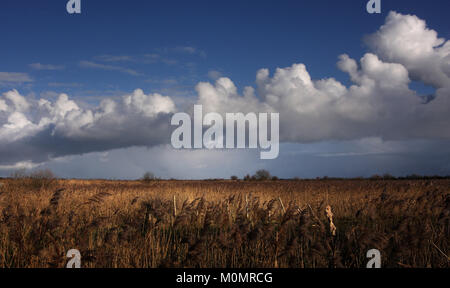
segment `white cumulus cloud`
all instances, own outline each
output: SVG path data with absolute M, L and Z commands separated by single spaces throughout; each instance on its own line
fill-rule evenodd
M 402 64 L 408 69 L 410 76 L 413 80 L 421 81 L 437 88 L 448 87 L 450 84 L 450 42 L 438 37 L 438 33 L 434 30 L 427 28 L 426 22 L 414 15 L 404 15 L 394 12 L 390 12 L 384 25 L 375 33 L 366 37 L 366 42 L 383 60 Z

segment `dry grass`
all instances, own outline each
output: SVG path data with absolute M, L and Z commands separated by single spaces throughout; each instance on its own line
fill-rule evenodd
M 365 267 L 367 250 L 374 248 L 381 250 L 383 267 L 449 267 L 448 254 L 450 250 L 450 180 L 416 181 L 383 181 L 357 180 L 240 182 L 236 181 L 151 181 L 147 183 L 136 181 L 105 181 L 57 180 L 49 186 L 24 185 L 23 179 L 8 179 L 0 187 L 0 267 L 64 267 L 67 261 L 66 252 L 74 247 L 82 252 L 82 267 L 302 267 Z

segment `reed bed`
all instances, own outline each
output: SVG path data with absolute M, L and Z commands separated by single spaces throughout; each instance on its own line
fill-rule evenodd
M 81 252 L 82 267 L 127 267 L 150 268 L 154 267 L 245 268 L 364 268 L 367 262 L 366 254 L 369 249 L 379 249 L 382 256 L 382 267 L 420 267 L 449 268 L 450 234 L 450 180 L 315 180 L 247 182 L 237 181 L 151 181 L 57 180 L 48 185 L 27 185 L 20 179 L 5 179 L 0 186 L 0 267 L 65 267 L 67 251 L 74 248 Z

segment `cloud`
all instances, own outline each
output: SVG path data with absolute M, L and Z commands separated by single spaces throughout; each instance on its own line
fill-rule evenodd
M 187 46 L 183 46 L 185 47 L 178 47 L 174 49 L 177 51 L 178 51 L 190 54 L 195 54 L 197 51 L 197 49 L 193 47 Z
M 170 98 L 157 94 L 146 94 L 138 88 L 133 93 L 123 96 L 120 102 L 109 99 L 103 100 L 98 106 L 91 109 L 83 109 L 66 94 L 60 94 L 57 100 L 53 102 L 46 99 L 33 100 L 24 98 L 15 90 L 3 94 L 1 99 L 2 107 L 7 104 L 6 111 L 0 111 L 0 157 L 2 164 L 11 165 L 18 162 L 31 161 L 38 163 L 47 161 L 51 158 L 69 155 L 81 154 L 96 151 L 105 151 L 116 148 L 136 146 L 152 146 L 167 142 L 170 137 L 168 126 L 171 113 L 175 112 L 175 106 Z
M 371 49 L 383 60 L 398 63 L 403 65 L 408 69 L 411 79 L 416 81 L 420 81 L 437 88 L 449 87 L 450 83 L 450 42 L 438 37 L 438 33 L 428 28 L 425 21 L 413 15 L 404 15 L 394 12 L 390 12 L 384 25 L 375 33 L 365 38 L 366 42 Z
M 64 66 L 53 65 L 49 64 L 33 63 L 29 65 L 32 69 L 39 70 L 63 70 L 64 68 Z
M 160 54 L 154 53 L 149 53 L 151 54 L 147 54 L 143 55 L 142 59 L 138 60 L 141 61 L 143 63 L 149 64 L 162 63 L 169 66 L 177 64 L 178 62 L 177 60 L 170 58 L 161 56 Z
M 233 112 L 280 112 L 280 126 L 281 139 L 286 142 L 308 142 L 332 140 L 348 140 L 366 137 L 379 137 L 389 140 L 417 138 L 450 139 L 450 81 L 445 71 L 445 60 L 450 58 L 449 42 L 438 38 L 436 32 L 427 28 L 424 22 L 415 16 L 403 15 L 393 12 L 386 18 L 386 23 L 375 33 L 366 38 L 375 53 L 367 53 L 358 61 L 345 54 L 339 56 L 338 68 L 349 75 L 352 84 L 348 87 L 333 78 L 313 80 L 304 64 L 296 64 L 286 68 L 278 68 L 272 76 L 267 68 L 259 70 L 256 77 L 256 87 L 246 87 L 241 96 L 231 79 L 219 78 L 214 85 L 206 82 L 198 84 L 196 88 L 200 103 L 204 105 L 206 111 Z M 421 81 L 437 89 L 431 101 L 424 105 L 423 96 L 410 89 L 411 80 Z
M 150 78 L 152 79 L 147 79 L 145 82 L 149 83 L 165 85 L 169 86 L 178 85 L 179 83 L 179 81 L 178 80 L 173 78 L 163 79 L 158 79 Z
M 215 70 L 212 70 L 208 71 L 208 77 L 213 80 L 217 80 L 218 78 L 222 77 L 222 73 L 219 71 Z
M 36 164 L 31 162 L 32 161 L 26 161 L 22 162 L 19 162 L 12 165 L 0 165 L 0 171 L 15 171 L 23 169 L 32 169 L 37 167 L 41 165 L 40 164 Z
M 449 44 L 443 39 L 437 38 L 437 32 L 427 28 L 425 22 L 416 17 L 392 12 L 378 31 L 365 38 L 372 50 L 357 60 L 345 54 L 339 56 L 337 65 L 352 81 L 348 87 L 334 78 L 312 79 L 305 64 L 294 64 L 289 67 L 276 69 L 272 75 L 268 69 L 261 69 L 256 73 L 256 87 L 245 87 L 241 93 L 231 79 L 224 77 L 218 78 L 215 83 L 203 82 L 196 84 L 197 97 L 196 102 L 203 105 L 204 113 L 211 112 L 227 113 L 232 112 L 278 112 L 280 116 L 280 136 L 282 142 L 310 143 L 336 140 L 341 141 L 373 138 L 389 141 L 416 139 L 450 140 L 450 84 L 446 62 L 450 57 Z M 138 89 L 119 100 L 105 99 L 96 107 L 82 108 L 66 94 L 59 95 L 56 101 L 27 99 L 14 90 L 4 93 L 0 100 L 0 160 L 7 165 L 22 161 L 44 162 L 51 158 L 128 147 L 167 144 L 170 140 L 170 118 L 176 110 L 174 97 L 163 96 L 159 94 L 147 94 Z M 411 80 L 420 81 L 437 89 L 434 98 L 425 104 L 421 95 L 410 88 Z M 114 70 L 124 72 L 123 68 L 84 61 L 79 64 L 87 68 Z
M 14 112 L 26 112 L 30 107 L 30 106 L 26 99 L 22 95 L 21 96 L 17 90 L 12 90 L 3 94 L 4 98 L 10 101 L 11 103 L 14 107 Z
M 4 112 L 8 110 L 8 106 L 5 101 L 6 100 L 0 99 L 0 111 L 3 111 Z
M 188 179 L 227 178 L 234 174 L 241 177 L 249 173 L 253 173 L 260 169 L 267 169 L 274 175 L 284 178 L 288 177 L 315 178 L 319 176 L 340 177 L 347 177 L 370 176 L 376 174 L 382 175 L 386 173 L 397 176 L 402 176 L 414 174 L 425 175 L 450 175 L 449 161 L 450 149 L 449 141 L 410 141 L 392 142 L 374 138 L 351 141 L 347 141 L 331 143 L 324 142 L 309 144 L 281 144 L 280 157 L 270 162 L 259 160 L 259 153 L 254 150 L 174 150 L 168 145 L 162 145 L 150 148 L 142 147 L 135 147 L 111 150 L 106 154 L 102 152 L 95 152 L 77 156 L 71 156 L 55 159 L 40 167 L 50 169 L 55 172 L 57 176 L 71 178 L 75 177 L 97 179 L 101 178 L 112 179 L 137 179 L 148 171 L 154 172 L 156 176 L 165 178 Z M 10 175 L 15 169 L 0 171 L 0 176 Z
M 83 85 L 84 84 L 73 82 L 66 82 L 68 83 L 60 82 L 51 82 L 47 84 L 49 85 L 47 86 L 52 87 L 82 87 Z
M 95 61 L 106 63 L 111 63 L 126 62 L 142 64 L 154 64 L 161 63 L 170 66 L 178 64 L 180 61 L 174 58 L 175 54 L 186 54 L 193 55 L 190 51 L 180 50 L 176 49 L 162 49 L 159 51 L 163 54 L 155 53 L 149 53 L 141 55 L 130 56 L 124 55 L 102 55 L 94 57 Z M 95 63 L 90 61 L 82 61 L 81 63 L 89 68 L 95 68 L 107 70 L 115 70 L 120 71 L 121 69 L 126 70 L 127 69 L 122 67 L 116 66 L 112 66 L 115 68 L 111 68 L 111 66 L 100 63 Z M 195 52 L 194 55 L 201 53 L 199 52 Z M 82 63 L 84 62 L 89 62 L 87 63 Z
M 338 67 L 349 75 L 354 84 L 348 87 L 333 78 L 313 80 L 304 64 L 296 64 L 286 68 L 278 68 L 271 77 L 268 69 L 261 69 L 256 76 L 256 88 L 246 87 L 240 96 L 237 88 L 229 78 L 220 78 L 213 84 L 206 82 L 198 84 L 196 88 L 199 98 L 199 103 L 203 104 L 205 113 L 214 111 L 224 114 L 228 112 L 280 112 L 280 136 L 284 142 L 309 142 L 331 140 L 347 140 L 368 137 L 381 137 L 385 139 L 430 138 L 450 138 L 450 132 L 446 127 L 450 127 L 450 110 L 448 90 L 438 90 L 436 99 L 425 105 L 419 94 L 409 88 L 410 81 L 407 70 L 402 64 L 382 62 L 375 54 L 368 53 L 358 62 L 347 55 L 339 56 Z
M 132 69 L 126 68 L 119 66 L 107 65 L 99 63 L 88 61 L 81 61 L 79 64 L 80 67 L 84 68 L 97 69 L 111 71 L 116 71 L 120 72 L 134 76 L 140 76 L 141 74 L 136 71 Z
M 187 54 L 193 55 L 197 55 L 204 58 L 206 57 L 206 52 L 205 52 L 202 50 L 197 49 L 196 47 L 188 46 L 178 46 L 173 49 L 174 52 L 182 53 Z
M 5 72 L 4 72 L 0 72 L 0 85 L 14 85 L 21 84 L 29 82 L 33 82 L 33 79 L 26 73 Z
M 110 63 L 126 62 L 142 64 L 157 64 L 161 63 L 170 66 L 176 65 L 185 62 L 181 59 L 184 56 L 198 56 L 202 58 L 206 58 L 206 52 L 195 47 L 191 46 L 179 46 L 175 47 L 170 47 L 155 49 L 157 53 L 153 52 L 140 55 L 114 55 L 106 54 L 93 57 L 97 62 Z M 94 68 L 106 70 L 113 70 L 125 72 L 129 70 L 136 72 L 136 71 L 118 66 L 107 65 L 90 61 L 81 61 L 80 66 L 87 68 Z
M 101 55 L 96 57 L 99 61 L 108 62 L 127 62 L 132 61 L 135 59 L 131 56 L 123 55 Z

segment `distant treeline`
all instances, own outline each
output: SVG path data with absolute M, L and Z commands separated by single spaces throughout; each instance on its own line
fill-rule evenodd
M 247 174 L 242 180 L 246 181 L 260 181 L 265 180 L 263 181 L 272 180 L 429 180 L 446 179 L 450 179 L 450 175 L 446 176 L 441 176 L 437 175 L 433 176 L 426 176 L 414 174 L 400 177 L 396 177 L 390 174 L 386 174 L 380 175 L 377 174 L 370 177 L 355 177 L 351 178 L 335 177 L 328 177 L 328 176 L 312 178 L 303 178 L 297 177 L 285 179 L 281 179 L 276 176 L 272 176 L 269 171 L 265 170 L 259 170 L 253 175 Z M 241 180 L 240 178 L 236 176 L 231 176 L 231 180 Z
M 383 180 L 435 180 L 450 179 L 450 175 L 446 176 L 435 175 L 433 176 L 426 176 L 414 174 L 398 177 L 392 175 L 387 173 L 382 175 L 377 174 L 369 177 L 355 177 L 351 178 L 339 177 L 330 177 L 328 176 L 312 178 L 302 178 L 298 177 L 290 178 L 281 178 L 272 175 L 269 171 L 263 169 L 257 171 L 252 175 L 248 174 L 241 178 L 237 176 L 231 176 L 230 179 L 234 181 L 271 181 L 283 180 L 287 181 L 314 180 L 372 180 L 376 181 Z M 0 177 L 0 180 L 5 179 L 25 179 L 32 180 L 35 182 L 52 182 L 58 178 L 48 169 L 43 170 L 36 170 L 28 173 L 24 170 L 17 171 L 9 177 Z M 139 180 L 144 182 L 161 181 L 172 181 L 181 180 L 176 178 L 165 179 L 157 177 L 151 172 L 146 172 Z M 204 179 L 204 181 L 222 181 L 227 179 L 216 178 L 218 179 Z M 105 179 L 95 179 L 98 180 L 107 180 Z

